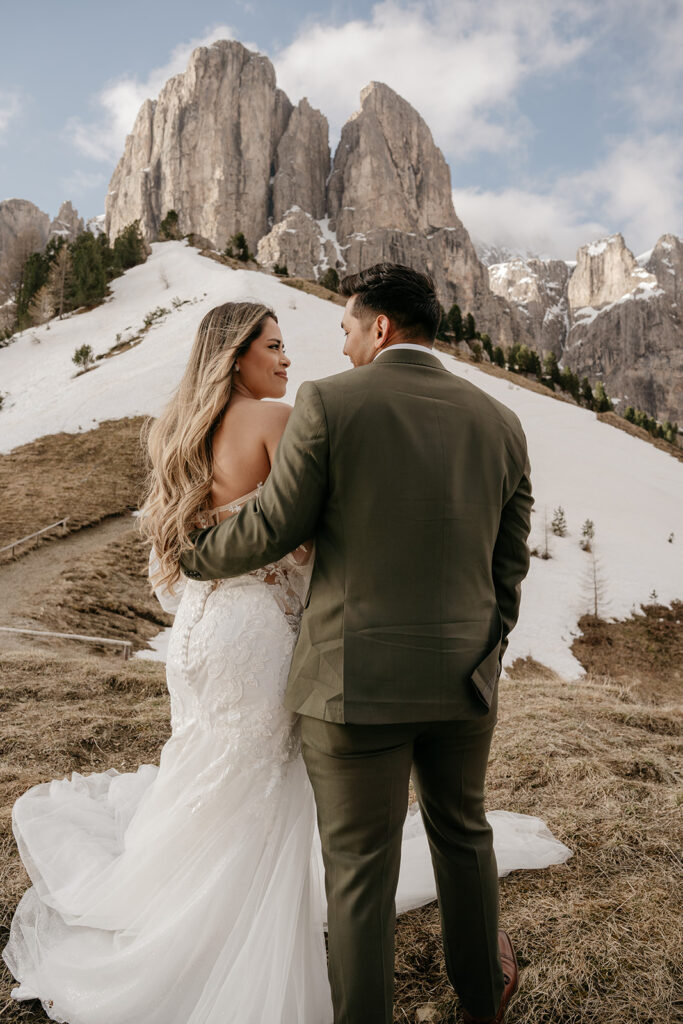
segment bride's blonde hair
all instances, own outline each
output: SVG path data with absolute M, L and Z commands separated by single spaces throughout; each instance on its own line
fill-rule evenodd
M 141 533 L 154 547 L 160 565 L 153 581 L 171 588 L 180 577 L 179 563 L 182 550 L 189 545 L 189 534 L 196 526 L 197 513 L 208 503 L 213 479 L 213 434 L 230 399 L 234 362 L 259 335 L 267 318 L 278 319 L 272 309 L 260 303 L 242 301 L 225 303 L 210 310 L 199 325 L 185 371 L 175 394 L 156 420 L 148 420 L 143 429 L 143 440 L 148 450 L 150 466 L 145 497 L 138 522 Z

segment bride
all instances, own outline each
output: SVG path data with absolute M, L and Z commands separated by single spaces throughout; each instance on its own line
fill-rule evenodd
M 19 851 L 33 884 L 18 904 L 4 958 L 19 984 L 12 994 L 18 1000 L 38 998 L 51 1019 L 81 1024 L 330 1024 L 332 1017 L 324 941 L 325 909 L 313 797 L 299 749 L 296 717 L 284 709 L 282 699 L 314 556 L 312 541 L 272 565 L 234 579 L 204 582 L 181 579 L 178 560 L 192 530 L 234 514 L 265 481 L 291 408 L 277 400 L 286 394 L 288 359 L 275 313 L 260 303 L 238 302 L 217 306 L 203 317 L 178 391 L 149 431 L 150 482 L 139 523 L 152 544 L 152 579 L 163 605 L 176 611 L 166 662 L 173 734 L 162 749 L 159 766 L 143 765 L 134 773 L 106 772 L 43 783 L 30 789 L 14 804 L 13 825 Z M 491 812 L 499 874 L 561 862 L 571 854 L 536 817 Z M 406 820 L 397 905 L 399 912 L 436 898 L 429 849 L 415 807 Z

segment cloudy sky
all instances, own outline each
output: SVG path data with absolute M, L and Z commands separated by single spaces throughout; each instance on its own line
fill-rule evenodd
M 26 197 L 54 216 L 63 198 L 69 198 L 85 217 L 103 212 L 108 182 L 142 100 L 155 96 L 168 77 L 184 69 L 191 49 L 219 38 L 235 38 L 272 58 L 280 85 L 295 103 L 304 95 L 328 116 L 333 146 L 346 119 L 358 108 L 360 89 L 371 80 L 385 81 L 419 110 L 450 164 L 455 209 L 475 240 L 571 259 L 578 245 L 620 230 L 635 253 L 647 250 L 664 231 L 683 235 L 683 0 L 423 0 L 421 4 L 392 0 L 371 5 L 353 0 L 315 4 L 305 0 L 191 0 L 120 0 L 106 5 L 85 0 L 38 0 L 26 5 L 0 0 L 0 29 L 4 45 L 0 71 L 0 198 Z

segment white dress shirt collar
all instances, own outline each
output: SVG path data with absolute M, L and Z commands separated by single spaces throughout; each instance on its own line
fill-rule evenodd
M 437 353 L 432 349 L 420 344 L 407 342 L 399 342 L 382 349 L 377 353 L 373 360 L 373 362 L 384 353 L 401 349 L 405 349 L 419 351 L 428 353 L 436 357 L 441 362 Z

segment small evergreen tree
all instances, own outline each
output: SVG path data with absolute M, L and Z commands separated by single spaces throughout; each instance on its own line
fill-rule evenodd
M 170 209 L 161 222 L 159 229 L 159 236 L 161 240 L 177 240 L 181 237 L 178 220 L 178 214 L 174 209 Z
M 71 254 L 68 246 L 64 244 L 59 248 L 51 265 L 47 283 L 54 309 L 54 314 L 61 318 L 67 309 L 67 297 L 72 281 L 72 263 Z
M 597 412 L 613 411 L 613 405 L 605 391 L 604 385 L 600 380 L 595 384 L 594 397 L 595 408 Z
M 580 544 L 581 548 L 586 551 L 591 551 L 591 543 L 595 534 L 594 522 L 588 518 L 583 522 L 581 533 L 582 538 Z
M 471 357 L 473 361 L 478 363 L 482 361 L 482 344 L 478 341 L 474 341 L 470 343 L 471 353 Z
M 584 376 L 581 382 L 580 395 L 581 402 L 587 409 L 593 409 L 595 404 L 593 392 L 588 378 Z
M 463 334 L 463 339 L 467 341 L 475 339 L 477 335 L 475 321 L 472 314 L 468 313 L 465 319 Z
M 580 395 L 580 382 L 577 374 L 572 371 L 569 367 L 565 367 L 561 372 L 560 381 L 560 385 L 563 390 L 568 393 L 578 402 Z
M 225 255 L 229 257 L 234 258 L 242 262 L 247 262 L 254 257 L 249 251 L 247 241 L 244 233 L 240 231 L 234 234 L 230 239 L 225 251 Z
M 443 341 L 447 340 L 447 315 L 443 306 L 440 303 L 440 315 L 439 324 L 436 333 L 436 339 Z
M 506 359 L 502 348 L 499 345 L 494 348 L 493 353 L 493 357 L 492 359 L 493 363 L 502 368 L 505 368 Z
M 558 506 L 554 511 L 551 526 L 552 532 L 558 536 L 565 536 L 567 532 L 567 525 L 564 511 L 562 507 Z
M 339 286 L 339 276 L 337 270 L 330 266 L 325 272 L 320 279 L 319 284 L 324 287 L 334 292 L 338 292 Z
M 144 262 L 146 258 L 145 243 L 140 230 L 139 220 L 135 220 L 121 231 L 113 243 L 113 266 L 116 271 L 121 272 Z M 101 260 L 106 269 L 107 256 L 101 253 Z
M 105 297 L 107 285 L 107 275 L 103 256 L 105 249 L 90 231 L 85 231 L 70 244 L 72 267 L 71 281 L 67 300 L 70 309 L 97 304 Z
M 493 361 L 493 348 L 490 336 L 486 333 L 481 334 L 481 341 L 483 349 L 487 354 L 490 361 Z
M 561 378 L 561 373 L 556 355 L 552 352 L 548 352 L 544 358 L 544 371 L 546 375 L 550 380 L 552 384 L 560 384 Z
M 92 348 L 89 344 L 85 344 L 76 349 L 72 357 L 72 362 L 86 371 L 91 366 L 94 361 L 94 353 Z
M 273 269 L 275 275 L 284 277 L 288 276 L 288 270 L 286 264 L 281 265 L 275 262 Z
M 463 341 L 463 334 L 464 330 L 461 310 L 457 303 L 453 303 L 447 315 L 447 322 L 448 328 L 454 336 L 456 342 Z

